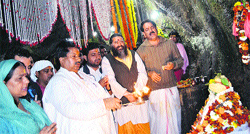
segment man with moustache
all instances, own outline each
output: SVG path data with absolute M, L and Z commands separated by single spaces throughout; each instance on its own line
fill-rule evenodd
M 51 79 L 46 87 L 43 98 L 44 109 L 51 121 L 57 122 L 57 129 L 59 134 L 92 134 L 90 133 L 99 134 L 112 134 L 116 133 L 112 114 L 110 110 L 115 110 L 121 107 L 120 100 L 116 98 L 112 98 L 107 91 L 103 90 L 102 86 L 97 82 L 93 80 L 90 76 L 81 71 L 78 71 L 80 66 L 80 53 L 78 48 L 71 42 L 64 40 L 58 43 L 58 47 L 56 51 L 56 56 L 59 60 L 60 64 L 60 68 L 55 75 Z
M 158 33 L 155 22 L 150 20 L 146 20 L 141 23 L 141 30 L 143 34 L 146 39 L 140 46 L 137 51 L 140 56 L 145 64 L 147 72 L 149 79 L 147 84 L 152 91 L 149 98 L 151 106 L 153 107 L 155 116 L 151 118 L 151 129 L 152 133 L 159 134 L 167 133 L 168 134 L 176 134 L 181 133 L 181 111 L 180 100 L 178 91 L 176 83 L 176 78 L 174 72 L 175 69 L 180 69 L 183 65 L 183 60 L 175 43 L 171 40 L 166 40 L 165 38 L 158 36 Z
M 108 75 L 110 85 L 113 93 L 117 98 L 121 99 L 123 104 L 137 101 L 133 93 L 135 88 L 142 89 L 146 84 L 148 78 L 146 72 L 144 65 L 138 54 L 134 51 L 128 50 L 123 39 L 122 35 L 118 34 L 113 34 L 110 39 L 109 42 L 111 46 L 111 53 L 107 55 L 103 58 L 102 65 L 102 69 L 104 73 Z M 131 133 L 150 134 L 149 118 L 148 111 L 148 102 L 140 105 L 130 105 L 122 108 L 114 112 L 115 118 L 118 123 L 118 133 L 123 134 L 133 134 Z
M 95 80 L 95 81 L 99 82 L 100 85 L 106 89 L 112 95 L 110 87 L 109 89 L 108 77 L 103 75 L 102 70 L 100 66 L 100 65 L 102 58 L 100 53 L 99 44 L 100 43 L 96 43 L 92 42 L 90 43 L 88 43 L 88 45 L 86 49 L 84 55 L 83 53 L 83 58 L 87 61 L 86 65 L 80 68 L 80 71 L 82 71 L 87 74 L 88 74 L 94 78 Z

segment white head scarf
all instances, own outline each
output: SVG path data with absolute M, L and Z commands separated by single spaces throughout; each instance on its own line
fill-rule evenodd
M 36 71 L 39 71 L 49 66 L 51 66 L 53 68 L 53 74 L 55 74 L 55 71 L 54 70 L 55 70 L 53 65 L 50 61 L 46 60 L 41 60 L 36 62 L 35 62 L 34 66 L 31 68 L 31 72 L 30 76 L 33 81 L 36 82 L 37 78 L 36 75 Z

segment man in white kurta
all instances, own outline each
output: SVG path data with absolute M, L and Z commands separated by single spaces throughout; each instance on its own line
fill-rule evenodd
M 115 133 L 114 121 L 110 109 L 114 109 L 119 108 L 120 103 L 119 99 L 115 98 L 111 98 L 107 91 L 103 90 L 102 86 L 91 78 L 86 74 L 82 72 L 78 72 L 80 65 L 79 50 L 74 47 L 68 47 L 69 52 L 67 52 L 67 55 L 59 58 L 60 63 L 61 67 L 56 74 L 55 74 L 46 87 L 46 89 L 43 98 L 44 105 L 44 109 L 51 121 L 57 123 L 57 133 L 62 134 L 111 134 Z
M 126 86 L 127 82 L 123 83 L 120 81 L 129 81 L 126 79 L 133 79 L 134 75 L 127 74 L 125 73 L 129 73 L 133 69 L 135 69 L 137 73 L 137 79 L 134 80 L 136 81 L 127 87 L 129 87 L 141 89 L 146 86 L 147 80 L 148 80 L 144 64 L 143 63 L 138 54 L 132 51 L 126 49 L 122 36 L 118 34 L 113 34 L 110 39 L 112 49 L 112 53 L 103 58 L 102 65 L 103 74 L 108 75 L 109 82 L 113 93 L 116 97 L 120 99 L 125 96 L 131 102 L 130 96 L 128 97 L 126 96 L 132 93 L 128 91 L 131 90 L 122 86 L 122 84 Z M 149 122 L 148 102 L 140 105 L 130 105 L 122 108 L 114 112 L 116 120 L 119 126 L 118 128 L 118 132 L 123 134 L 130 133 L 138 133 L 142 134 L 146 133 L 150 133 Z M 114 51 L 120 51 L 113 49 L 119 49 L 119 45 L 121 45 L 125 48 L 120 50 L 123 51 L 127 51 L 128 55 L 123 58 L 113 55 Z M 132 126 L 128 125 L 132 122 Z M 113 60 L 109 57 L 114 57 Z M 129 71 L 122 71 L 128 69 Z M 117 71 L 115 70 L 120 70 L 120 73 Z M 134 68 L 134 63 L 136 64 Z M 129 78 L 126 77 L 129 76 Z M 120 78 L 119 77 L 120 74 Z

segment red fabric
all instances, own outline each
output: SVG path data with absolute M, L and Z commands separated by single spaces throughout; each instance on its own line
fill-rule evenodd
M 183 69 L 178 69 L 180 70 L 177 70 L 174 72 L 176 77 L 178 83 L 180 81 L 183 74 Z
M 250 38 L 250 13 L 248 13 L 244 24 L 245 36 L 248 36 L 246 37 Z

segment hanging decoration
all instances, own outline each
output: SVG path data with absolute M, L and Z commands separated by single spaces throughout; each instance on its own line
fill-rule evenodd
M 110 36 L 111 30 L 110 32 L 111 16 L 111 10 L 110 1 L 108 0 L 89 0 L 87 4 L 87 0 L 58 0 L 59 6 L 64 23 L 65 23 L 68 30 L 72 39 L 73 39 L 76 44 L 81 47 L 84 43 L 85 47 L 86 47 L 88 40 L 88 22 L 87 7 L 89 8 L 90 24 L 90 25 L 92 32 L 96 32 L 94 31 L 93 22 L 93 16 L 95 17 L 98 27 L 100 33 L 102 37 L 106 40 L 108 40 Z M 92 16 L 92 8 L 94 13 Z
M 133 0 L 114 0 L 116 8 L 116 12 L 117 18 L 119 23 L 120 31 L 126 43 L 128 48 L 132 50 L 133 49 L 137 47 L 136 45 L 138 38 L 138 30 L 136 18 L 134 6 Z
M 130 50 L 131 49 L 135 46 L 136 48 L 136 43 L 134 37 L 134 32 L 133 31 L 134 27 L 132 27 L 133 20 L 132 20 L 128 10 L 129 5 L 128 7 L 126 0 L 124 0 L 125 9 L 127 17 L 127 18 L 129 29 L 128 28 L 132 42 L 131 46 Z
M 82 46 L 84 43 L 85 47 L 87 46 L 88 36 L 88 30 L 87 15 L 87 4 L 85 0 L 80 0 L 80 14 L 81 18 L 80 20 L 82 28 L 83 26 L 82 32 L 83 32 L 82 34 L 84 39 L 81 42 Z
M 247 42 L 247 38 L 250 38 L 250 9 L 249 2 L 242 3 L 240 2 L 236 2 L 233 9 L 234 13 L 233 30 L 233 34 L 238 40 L 239 50 L 242 55 L 242 62 L 247 65 L 249 64 L 250 60 L 249 50 L 249 46 Z
M 133 29 L 132 29 L 134 34 L 134 38 L 135 42 L 134 40 L 135 43 L 134 48 L 136 48 L 136 43 L 138 39 L 138 30 L 136 18 L 134 5 L 133 0 L 127 0 L 131 3 L 127 4 L 130 6 L 128 6 L 130 14 L 129 12 L 129 15 L 132 21 L 131 26 L 132 24 Z
M 83 16 L 79 16 L 81 15 L 85 15 L 86 10 L 86 4 L 81 0 L 58 0 L 60 12 L 63 20 L 66 25 L 67 30 L 68 30 L 70 35 L 74 42 L 75 43 L 81 48 L 81 34 L 80 23 L 83 22 L 83 23 L 88 22 L 84 19 L 87 19 Z M 82 9 L 81 11 L 79 10 Z M 86 39 L 86 36 L 85 37 Z
M 113 24 L 115 28 L 115 33 L 118 33 L 117 22 L 115 13 L 114 2 L 113 0 L 110 0 L 111 10 L 112 16 Z
M 119 5 L 120 3 L 119 7 L 120 6 L 122 18 L 124 30 L 126 39 L 125 41 L 129 49 L 132 49 L 130 37 L 129 30 L 128 29 L 126 17 L 124 9 L 122 0 L 119 0 Z M 126 4 L 125 7 L 126 9 Z
M 90 4 L 92 8 L 94 12 L 95 19 L 97 23 L 98 28 L 101 35 L 105 40 L 109 40 L 109 39 L 111 32 L 110 27 L 111 29 L 111 11 L 110 0 L 89 0 L 90 3 L 91 1 L 91 5 L 89 2 L 89 6 Z
M 119 7 L 118 0 L 114 0 L 115 2 L 116 10 L 118 18 L 118 20 L 120 28 L 121 33 L 125 41 L 126 39 L 126 38 L 124 29 L 121 15 Z
M 57 1 L 51 0 L 34 1 L 14 0 L 2 0 L 1 5 L 2 12 L 0 16 L 0 26 L 4 27 L 9 35 L 9 39 L 11 42 L 12 38 L 14 38 L 18 41 L 19 39 L 22 44 L 28 44 L 32 46 L 33 46 L 44 40 L 50 33 L 52 29 L 52 27 L 56 20 L 57 16 Z

